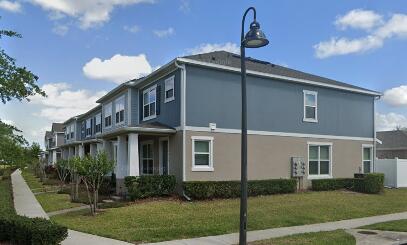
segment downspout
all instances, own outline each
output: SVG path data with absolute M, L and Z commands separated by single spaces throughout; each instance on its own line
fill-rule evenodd
M 185 64 L 179 65 L 176 59 L 175 62 L 174 61 L 175 66 L 181 70 L 181 115 L 180 122 L 181 120 L 182 141 L 182 182 L 186 181 L 186 168 L 185 164 L 186 160 L 186 152 L 185 154 L 186 146 L 186 69 Z M 192 199 L 191 198 L 187 196 L 183 189 L 183 195 L 186 200 L 190 201 Z
M 375 172 L 375 165 L 377 156 L 376 151 L 376 144 L 377 140 L 376 129 L 376 100 L 379 100 L 380 98 L 380 96 L 376 96 L 375 98 L 374 96 L 373 114 L 373 128 L 374 132 L 373 149 L 373 172 Z

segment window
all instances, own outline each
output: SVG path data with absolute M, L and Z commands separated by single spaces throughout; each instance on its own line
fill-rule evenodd
M 100 133 L 101 131 L 101 113 L 100 113 L 96 115 L 95 118 L 95 133 Z
M 363 173 L 371 173 L 372 171 L 372 154 L 373 150 L 372 149 L 373 147 L 369 145 L 370 146 L 363 146 Z
M 91 125 L 92 121 L 91 119 L 87 119 L 86 122 L 86 136 L 90 136 L 92 134 Z
M 165 103 L 172 101 L 175 99 L 174 94 L 174 76 L 171 77 L 165 80 Z
M 65 136 L 67 140 L 70 138 L 70 126 L 66 126 L 65 129 Z
M 304 89 L 304 117 L 303 121 L 310 122 L 316 122 L 318 121 L 317 116 L 317 92 L 311 91 L 305 91 Z
M 74 124 L 71 124 L 70 127 L 70 138 L 73 139 L 74 137 Z
M 119 98 L 115 101 L 115 123 L 118 124 L 123 123 L 124 121 L 124 96 L 123 96 Z
M 196 136 L 192 137 L 192 171 L 213 171 L 213 137 L 205 137 Z
M 309 163 L 308 161 L 309 176 L 310 178 L 315 177 L 330 177 L 332 176 L 331 169 L 332 164 L 331 153 L 332 144 L 330 143 L 309 143 L 308 148 L 308 157 Z
M 153 174 L 154 170 L 153 153 L 153 143 L 151 142 L 145 142 L 143 143 L 142 144 L 142 173 L 145 174 Z
M 153 87 L 146 89 L 143 93 L 143 120 L 148 120 L 156 117 L 156 86 L 153 86 Z
M 112 124 L 112 104 L 110 103 L 108 104 L 104 107 L 104 113 L 105 127 L 110 127 Z

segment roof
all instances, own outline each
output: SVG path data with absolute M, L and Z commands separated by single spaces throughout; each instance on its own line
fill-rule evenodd
M 76 117 L 79 119 L 82 119 L 86 117 L 99 110 L 101 110 L 102 106 L 103 105 L 99 104 L 98 105 L 86 112 Z
M 46 131 L 45 134 L 45 138 L 51 138 L 52 136 L 52 132 L 50 131 Z
M 377 132 L 377 136 L 376 136 L 381 142 L 382 140 L 382 144 L 377 144 L 377 148 L 378 150 L 383 149 L 407 149 L 407 131 L 405 130 L 394 130 L 392 131 L 387 131 Z
M 380 95 L 380 93 L 375 91 L 356 86 L 346 83 L 323 77 L 288 68 L 286 67 L 270 63 L 270 62 L 259 60 L 248 57 L 246 59 L 246 66 L 247 70 L 291 78 L 311 81 L 323 84 L 357 90 L 364 92 Z M 214 52 L 192 55 L 181 57 L 183 58 L 193 60 L 200 62 L 210 63 L 218 65 L 240 69 L 241 65 L 240 59 L 240 55 L 239 55 L 224 51 L 214 51 Z
M 52 123 L 52 127 L 51 131 L 56 132 L 62 132 L 64 131 L 63 127 L 65 126 L 61 123 Z

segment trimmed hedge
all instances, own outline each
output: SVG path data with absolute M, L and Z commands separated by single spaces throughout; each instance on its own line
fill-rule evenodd
M 68 232 L 67 228 L 53 223 L 51 221 L 41 218 L 30 218 L 22 216 L 14 215 L 4 215 L 0 217 L 0 241 L 10 242 L 13 244 L 30 245 L 28 244 L 37 245 L 54 245 L 59 244 L 68 236 Z
M 186 195 L 194 199 L 198 199 L 200 200 L 204 199 L 223 198 L 235 198 L 240 197 L 240 181 L 192 181 L 188 182 L 184 182 L 183 187 Z M 248 181 L 248 196 L 270 195 L 274 194 L 293 193 L 296 191 L 297 181 L 296 179 L 273 179 L 269 180 L 256 180 Z
M 127 187 L 129 196 L 132 200 L 150 197 L 154 197 L 167 196 L 172 195 L 175 191 L 176 184 L 176 180 L 175 176 L 169 175 L 144 175 L 140 176 L 129 176 L 125 177 L 125 186 Z
M 347 178 L 325 179 L 320 179 L 312 180 L 312 191 L 325 191 L 343 189 L 347 189 L 358 192 L 370 194 L 375 194 L 382 193 L 384 188 L 384 174 L 380 173 L 368 173 L 370 174 L 357 175 L 357 178 Z

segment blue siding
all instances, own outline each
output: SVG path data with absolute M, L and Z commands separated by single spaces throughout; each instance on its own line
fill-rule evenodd
M 374 97 L 350 92 L 276 80 L 249 76 L 247 80 L 248 112 L 248 130 L 296 133 L 364 137 L 373 137 L 374 117 Z M 206 69 L 193 66 L 187 66 L 186 97 L 186 122 L 188 126 L 208 127 L 209 123 L 216 123 L 218 128 L 240 129 L 241 123 L 241 99 L 240 74 L 217 70 Z M 318 92 L 318 123 L 303 122 L 303 90 L 309 90 Z
M 79 122 L 80 128 L 81 126 L 82 127 L 82 123 L 85 123 L 85 126 L 83 134 L 82 132 L 82 128 L 81 128 L 80 133 L 80 139 L 83 140 L 87 139 L 91 139 L 95 137 L 95 119 L 97 114 L 102 112 L 100 111 L 102 110 L 97 110 L 92 113 L 83 118 L 84 119 L 78 120 Z M 92 119 L 92 123 L 91 128 L 92 130 L 91 135 L 86 137 L 86 119 L 87 121 L 88 119 Z M 103 120 L 102 123 L 103 125 Z
M 130 121 L 131 126 L 137 125 L 139 122 L 139 112 L 138 108 L 139 100 L 139 90 L 135 88 L 131 88 L 130 90 L 131 98 L 131 123 Z
M 139 123 L 149 122 L 148 123 L 154 122 L 158 122 L 172 127 L 176 127 L 180 126 L 180 110 L 181 106 L 180 105 L 181 94 L 180 85 L 181 87 L 180 80 L 180 71 L 178 70 L 158 80 L 139 90 L 139 100 L 138 98 L 139 105 L 139 109 L 140 113 L 137 118 L 141 121 Z M 150 120 L 144 121 L 142 119 L 142 110 L 143 112 L 142 103 L 142 94 L 144 90 L 154 85 L 161 86 L 160 93 L 157 95 L 160 106 L 160 114 L 155 118 Z M 164 84 L 164 80 L 172 76 L 176 76 L 174 78 L 174 82 L 175 100 L 165 103 L 164 95 L 165 91 Z
M 124 90 L 124 91 L 105 102 L 103 103 L 102 110 L 102 132 L 108 132 L 121 127 L 128 126 L 128 102 L 127 104 L 128 98 L 128 89 Z M 124 117 L 124 123 L 122 124 L 116 125 L 115 118 L 115 100 L 122 96 L 124 96 L 124 110 L 125 108 Z M 106 128 L 104 122 L 105 116 L 105 112 L 104 108 L 108 103 L 112 103 L 112 126 L 108 128 Z

